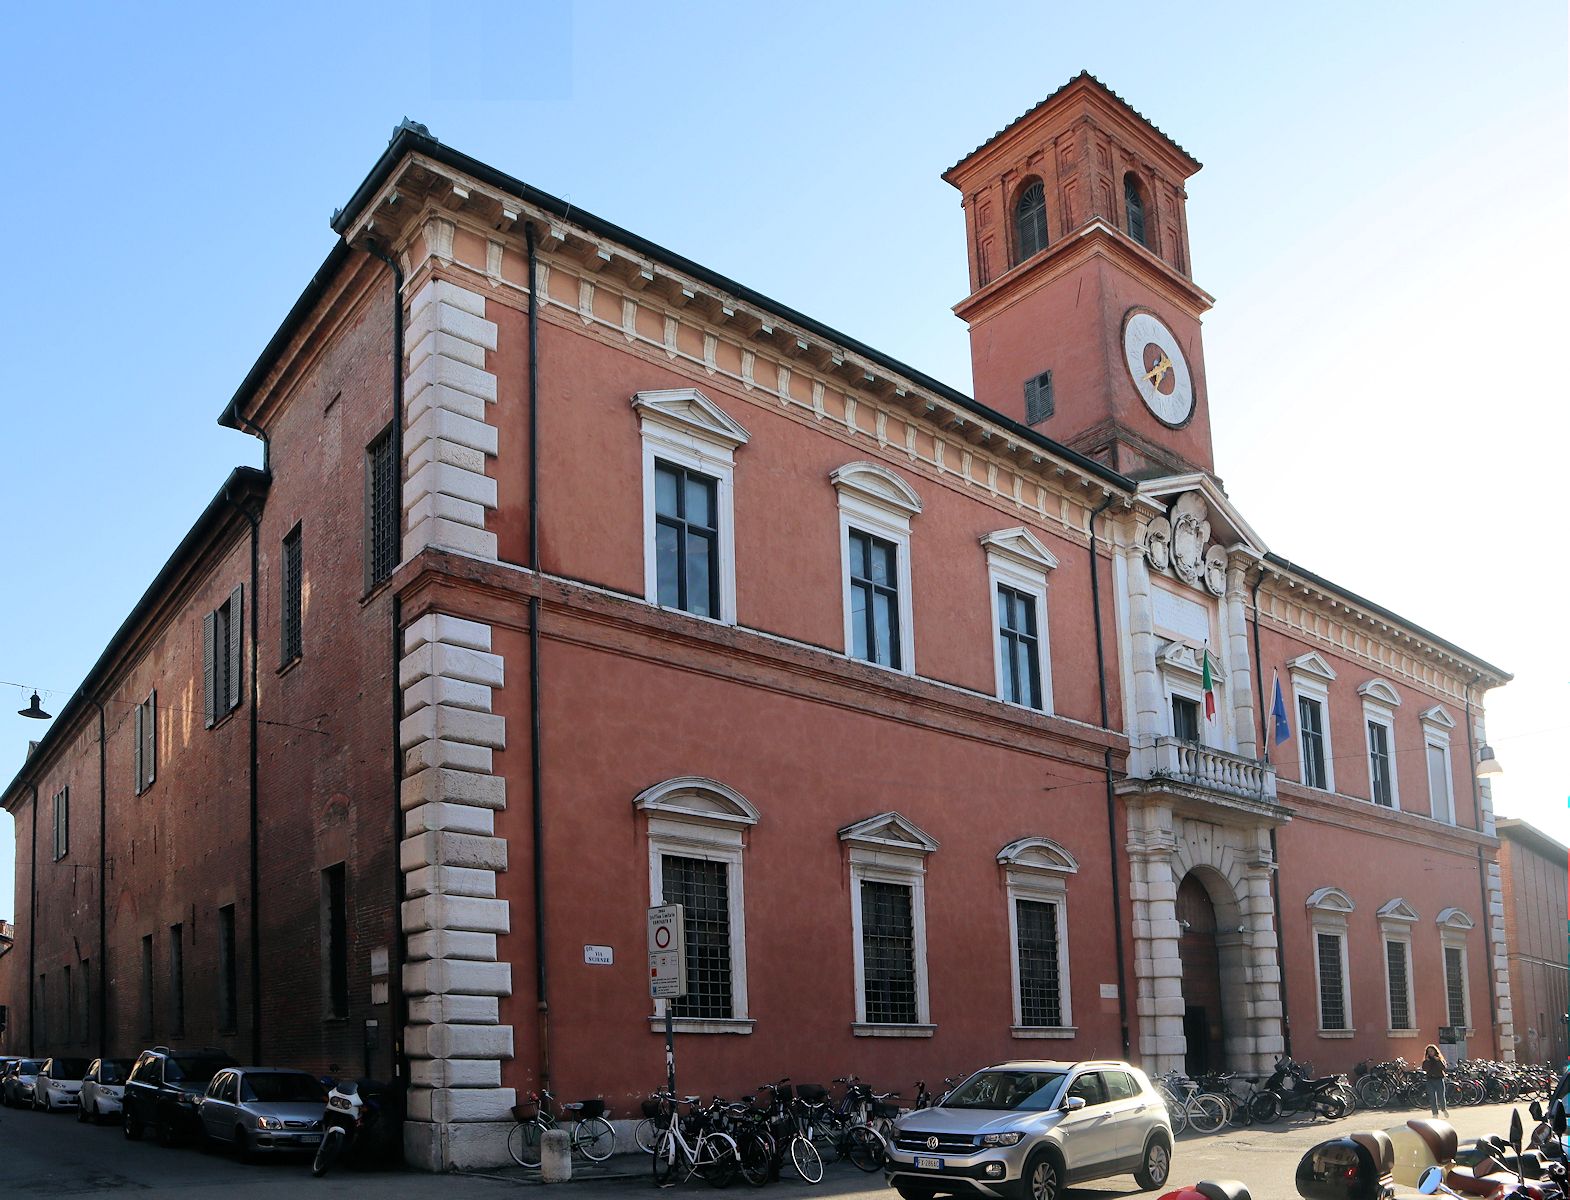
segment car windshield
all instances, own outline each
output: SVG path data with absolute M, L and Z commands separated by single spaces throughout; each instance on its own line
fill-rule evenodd
M 943 1103 L 945 1108 L 1040 1111 L 1047 1110 L 1053 1105 L 1066 1073 L 1058 1070 L 987 1070 L 978 1073 L 957 1088 Z
M 235 1064 L 223 1058 L 194 1057 L 171 1057 L 165 1060 L 164 1079 L 167 1083 L 183 1083 L 203 1084 L 208 1083 L 218 1071 Z
M 42 1060 L 23 1060 L 18 1066 L 16 1070 L 16 1074 L 27 1075 L 36 1075 L 42 1068 Z
M 71 1079 L 80 1080 L 86 1073 L 88 1064 L 87 1060 L 78 1058 L 57 1058 L 52 1061 L 50 1072 L 52 1078 L 59 1080 Z
M 280 1073 L 249 1074 L 245 1078 L 245 1099 L 266 1103 L 326 1103 L 326 1092 L 319 1081 L 306 1073 Z
M 131 1064 L 126 1060 L 101 1060 L 98 1079 L 99 1083 L 111 1085 L 123 1083 Z

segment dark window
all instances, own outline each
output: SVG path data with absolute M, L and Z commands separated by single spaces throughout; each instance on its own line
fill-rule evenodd
M 1081 1097 L 1089 1108 L 1106 1102 L 1107 1096 L 1105 1087 L 1100 1073 L 1092 1071 L 1079 1075 L 1067 1090 L 1066 1098 Z
M 1393 793 L 1391 777 L 1391 765 L 1388 727 L 1382 723 L 1369 721 L 1367 725 L 1369 744 L 1372 796 L 1373 802 L 1386 807 L 1393 807 Z
M 1191 699 L 1173 695 L 1171 699 L 1172 722 L 1173 736 L 1183 741 L 1196 742 L 1201 741 L 1200 728 L 1199 703 Z
M 303 590 L 302 527 L 297 524 L 283 540 L 281 568 L 282 583 L 281 624 L 281 664 L 288 664 L 302 655 L 302 610 Z
M 900 642 L 897 546 L 893 543 L 856 530 L 849 531 L 850 582 L 852 614 L 853 657 L 898 669 L 902 668 Z
M 870 1023 L 912 1024 L 917 1022 L 915 959 L 912 888 L 906 885 L 864 879 L 861 883 L 861 911 L 865 1020 Z
M 1130 1075 L 1121 1071 L 1106 1071 L 1102 1074 L 1109 1101 L 1114 1101 L 1132 1098 L 1138 1094 L 1138 1088 Z
M 1341 954 L 1341 939 L 1338 935 L 1321 933 L 1316 936 L 1319 968 L 1320 1014 L 1320 1028 L 1326 1030 L 1340 1030 L 1346 1028 L 1346 1017 Z
M 346 890 L 345 864 L 339 863 L 322 871 L 322 889 L 324 913 L 323 950 L 326 957 L 325 980 L 328 992 L 328 1016 L 335 1018 L 348 1017 L 349 1003 Z
M 1057 905 L 1044 902 L 1016 899 L 1016 929 L 1018 945 L 1021 1025 L 1027 1027 L 1058 1027 L 1062 1025 L 1061 982 L 1060 974 Z
M 397 473 L 392 438 L 392 429 L 390 425 L 366 449 L 366 548 L 367 588 L 373 587 L 391 576 L 399 561 L 400 520 Z
M 1408 974 L 1407 951 L 1405 943 L 1393 940 L 1386 940 L 1387 975 L 1390 1007 L 1390 1029 L 1412 1029 L 1408 995 Z
M 156 735 L 156 690 L 153 690 L 145 701 L 137 705 L 134 711 L 134 735 L 133 758 L 135 790 L 138 795 L 151 786 L 156 777 L 157 742 Z
M 64 788 L 53 797 L 53 859 L 58 860 L 66 856 L 69 850 L 69 788 Z
M 1301 743 L 1303 782 L 1306 786 L 1324 790 L 1328 788 L 1327 780 L 1323 725 L 1323 707 L 1319 701 L 1305 697 L 1299 697 L 1299 735 Z
M 1124 191 L 1127 231 L 1131 237 L 1142 245 L 1148 245 L 1146 233 L 1145 208 L 1141 187 L 1134 173 L 1125 174 Z
M 1467 1023 L 1463 953 L 1460 948 L 1446 946 L 1444 951 L 1448 1022 L 1451 1026 L 1466 1027 Z
M 1034 425 L 1052 416 L 1054 411 L 1054 401 L 1052 385 L 1052 372 L 1048 370 L 1026 381 L 1025 390 L 1027 424 Z
M 185 1005 L 183 971 L 183 924 L 174 924 L 169 931 L 169 969 L 170 977 L 169 1020 L 172 1034 L 178 1036 L 184 1032 Z
M 327 1094 L 321 1083 L 314 1077 L 303 1072 L 280 1072 L 248 1073 L 244 1079 L 244 1100 L 271 1104 L 325 1104 Z
M 688 995 L 673 1002 L 673 1014 L 678 1017 L 727 1019 L 733 1017 L 732 966 L 728 898 L 728 868 L 726 863 L 665 854 L 662 858 L 663 903 L 684 905 L 684 933 L 688 967 Z
M 658 603 L 701 616 L 720 617 L 720 577 L 717 481 L 711 477 L 658 460 L 655 467 L 656 550 Z
M 1451 801 L 1447 765 L 1447 750 L 1442 744 L 1428 743 L 1426 747 L 1431 808 L 1431 815 L 1436 820 L 1453 822 L 1454 818 Z
M 204 712 L 206 726 L 210 728 L 222 717 L 239 706 L 242 676 L 243 625 L 243 586 L 237 585 L 226 602 L 204 618 Z
M 143 1038 L 151 1038 L 153 1031 L 154 1000 L 153 995 L 153 937 L 150 933 L 142 938 L 141 953 L 141 981 L 139 1002 L 141 1030 Z
M 1019 260 L 1022 262 L 1046 248 L 1048 238 L 1045 193 L 1042 181 L 1036 180 L 1029 183 L 1020 194 L 1016 207 L 1016 225 L 1018 232 Z
M 1037 709 L 1042 708 L 1036 606 L 1035 597 L 999 583 L 997 590 L 998 620 L 1002 667 L 1003 699 Z
M 232 904 L 219 909 L 218 947 L 219 957 L 219 972 L 218 976 L 220 1029 L 233 1032 L 237 1027 L 236 956 L 235 935 L 235 909 Z

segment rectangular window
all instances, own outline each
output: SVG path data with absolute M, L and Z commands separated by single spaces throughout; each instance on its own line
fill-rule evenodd
M 134 735 L 133 760 L 135 792 L 139 795 L 152 785 L 156 777 L 157 740 L 156 735 L 156 690 L 150 692 L 147 699 L 137 705 L 134 711 Z
M 141 951 L 140 1021 L 142 1037 L 151 1038 L 153 1034 L 154 1022 L 153 972 L 154 966 L 153 937 L 150 933 L 142 938 Z
M 302 632 L 303 584 L 302 526 L 298 524 L 283 538 L 281 558 L 282 596 L 281 604 L 280 655 L 281 665 L 285 665 L 302 656 L 303 649 Z
M 709 476 L 657 459 L 655 466 L 655 545 L 659 605 L 707 617 L 720 618 L 720 579 L 717 481 Z
M 894 543 L 857 530 L 849 531 L 850 589 L 852 616 L 852 656 L 896 669 L 902 669 L 897 562 L 898 548 Z
M 1198 702 L 1188 698 L 1174 695 L 1171 699 L 1172 722 L 1173 736 L 1180 740 L 1197 743 L 1201 741 L 1201 728 Z
M 1328 790 L 1325 751 L 1323 716 L 1323 707 L 1318 700 L 1300 696 L 1298 700 L 1299 716 L 1299 734 L 1302 762 L 1302 782 L 1306 786 L 1323 790 Z
M 400 559 L 400 521 L 397 465 L 394 460 L 391 425 L 367 446 L 365 474 L 366 584 L 368 589 L 379 584 L 391 576 Z
M 204 684 L 204 714 L 206 727 L 210 728 L 225 715 L 239 706 L 242 677 L 243 623 L 243 585 L 236 585 L 227 601 L 204 618 L 203 637 Z
M 57 861 L 65 857 L 69 850 L 69 788 L 66 787 L 56 794 L 53 801 L 53 859 Z
M 1367 722 L 1369 748 L 1372 800 L 1383 807 L 1393 807 L 1393 794 L 1389 737 L 1389 729 L 1385 724 L 1371 720 Z
M 1317 933 L 1317 948 L 1319 972 L 1320 1029 L 1330 1031 L 1347 1029 L 1347 1023 L 1342 956 L 1342 938 L 1336 934 Z
M 169 1018 L 171 1034 L 178 1036 L 184 1032 L 185 1004 L 183 972 L 183 924 L 174 924 L 169 931 L 169 971 L 170 975 Z
M 349 1010 L 347 916 L 345 864 L 339 863 L 322 871 L 323 926 L 324 978 L 327 988 L 328 1015 L 333 1018 L 347 1018 Z
M 1464 953 L 1459 947 L 1447 946 L 1444 951 L 1448 1023 L 1453 1026 L 1465 1027 L 1469 1024 L 1467 1010 Z
M 1063 1024 L 1058 931 L 1058 908 L 1056 904 L 1016 898 L 1016 928 L 1020 991 L 1020 1025 L 1027 1027 L 1058 1027 Z
M 1448 750 L 1444 745 L 1430 742 L 1426 746 L 1431 807 L 1431 813 L 1434 819 L 1453 823 L 1454 819 L 1450 793 Z
M 733 1016 L 732 961 L 729 915 L 728 867 L 726 863 L 673 855 L 662 855 L 662 887 L 663 903 L 684 905 L 684 929 L 688 968 L 688 995 L 673 1002 L 672 1014 L 677 1018 L 728 1019 Z
M 1409 984 L 1408 947 L 1405 942 L 1396 940 L 1385 940 L 1386 956 L 1390 1027 L 1394 1030 L 1412 1029 Z
M 1048 370 L 1026 381 L 1025 392 L 1027 424 L 1034 425 L 1052 416 L 1054 411 L 1054 402 L 1052 382 L 1052 372 Z
M 906 885 L 863 879 L 861 883 L 861 916 L 865 1017 L 867 1023 L 913 1024 L 918 1021 L 912 887 Z
M 219 991 L 219 1012 L 220 1030 L 233 1032 L 237 1027 L 237 1015 L 235 923 L 235 905 L 228 905 L 219 909 L 218 947 L 219 961 L 218 985 Z
M 1040 682 L 1039 647 L 1035 597 L 1000 583 L 997 590 L 999 640 L 1002 659 L 1004 700 L 1036 709 L 1042 708 Z

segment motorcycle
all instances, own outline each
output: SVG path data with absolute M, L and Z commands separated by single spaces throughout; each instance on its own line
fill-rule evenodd
M 1282 1113 L 1307 1111 L 1331 1120 L 1346 1116 L 1352 1108 L 1342 1090 L 1347 1086 L 1344 1075 L 1310 1078 L 1306 1068 L 1288 1056 L 1284 1056 L 1276 1061 L 1274 1072 L 1264 1084 L 1262 1091 L 1274 1097 Z M 1260 1107 L 1261 1097 L 1256 1095 L 1252 1105 Z M 1256 1109 L 1252 1110 L 1257 1119 L 1266 1120 Z
M 324 1118 L 324 1133 L 312 1164 L 312 1176 L 321 1177 L 341 1156 L 349 1155 L 349 1160 L 357 1165 L 365 1165 L 388 1156 L 395 1150 L 400 1135 L 394 1109 L 392 1088 L 370 1079 L 336 1081 L 329 1093 Z

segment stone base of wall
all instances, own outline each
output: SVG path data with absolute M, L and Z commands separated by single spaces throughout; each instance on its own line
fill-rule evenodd
M 453 1122 L 442 1124 L 431 1122 L 405 1121 L 403 1133 L 405 1161 L 410 1167 L 435 1172 L 517 1166 L 509 1154 L 507 1141 L 513 1122 Z

